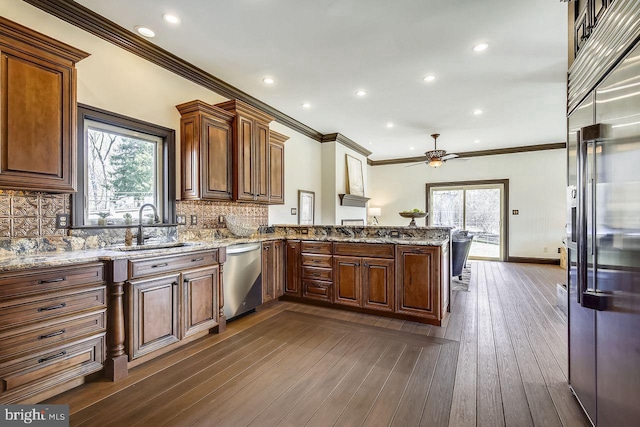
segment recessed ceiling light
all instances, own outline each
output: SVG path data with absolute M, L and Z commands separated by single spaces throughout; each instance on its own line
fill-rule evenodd
M 150 38 L 155 37 L 155 32 L 152 30 L 146 27 L 142 26 L 136 26 L 135 28 L 138 33 L 143 36 L 146 37 Z
M 426 82 L 430 82 L 435 80 L 437 78 L 433 75 L 429 75 L 425 76 L 423 80 Z
M 268 85 L 272 85 L 276 82 L 275 81 L 273 78 L 269 77 L 265 77 L 264 79 L 263 77 L 263 82 Z
M 163 14 L 163 19 L 167 22 L 172 24 L 176 24 L 180 23 L 180 20 L 178 16 L 172 14 L 166 13 L 167 14 Z
M 386 125 L 387 128 L 392 128 L 394 127 L 394 123 L 390 122 L 389 121 Z
M 356 95 L 360 97 L 363 97 L 367 95 L 367 92 L 364 90 L 360 89 L 355 92 Z
M 480 143 L 480 140 L 474 140 L 474 143 Z
M 306 109 L 309 109 L 311 106 L 311 104 L 306 102 L 302 104 L 302 107 Z
M 481 52 L 487 49 L 488 48 L 488 44 L 486 43 L 481 43 L 473 47 L 473 50 L 476 52 Z
M 480 115 L 484 112 L 482 110 L 478 109 L 477 109 L 473 111 L 473 114 L 476 115 Z

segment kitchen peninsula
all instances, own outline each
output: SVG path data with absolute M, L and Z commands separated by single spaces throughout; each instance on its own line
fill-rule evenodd
M 262 242 L 263 249 L 281 245 L 282 251 L 263 251 L 263 301 L 280 298 L 438 325 L 446 318 L 449 301 L 449 228 L 311 226 L 278 226 L 269 228 L 270 233 L 256 234 L 246 238 L 225 237 L 213 240 L 190 242 L 172 242 L 139 250 L 112 247 L 97 249 L 5 255 L 0 260 L 0 293 L 3 297 L 0 310 L 8 315 L 0 326 L 2 347 L 0 376 L 8 385 L 0 395 L 0 402 L 36 402 L 84 382 L 87 376 L 103 369 L 109 379 L 118 380 L 126 376 L 129 369 L 209 333 L 225 331 L 222 273 L 228 245 L 244 242 Z

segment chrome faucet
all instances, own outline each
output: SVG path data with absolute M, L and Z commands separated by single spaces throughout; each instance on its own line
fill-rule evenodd
M 143 227 L 142 214 L 145 207 L 151 207 L 153 211 L 154 215 L 154 223 L 159 221 L 156 207 L 150 203 L 146 203 L 141 206 L 139 212 L 139 221 L 137 239 L 137 245 L 144 245 Z

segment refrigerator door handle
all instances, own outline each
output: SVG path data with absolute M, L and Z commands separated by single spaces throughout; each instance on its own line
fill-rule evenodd
M 592 178 L 590 183 L 591 187 L 591 200 L 590 198 L 591 206 L 591 239 L 592 239 L 590 247 L 591 253 L 594 257 L 594 268 L 595 266 L 595 249 L 597 241 L 596 228 L 596 185 L 595 180 L 596 179 Z M 593 148 L 595 152 L 596 147 L 594 143 Z M 594 165 L 595 170 L 596 165 Z

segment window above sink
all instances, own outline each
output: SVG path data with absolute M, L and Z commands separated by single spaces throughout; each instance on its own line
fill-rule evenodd
M 161 222 L 166 224 L 174 223 L 175 209 L 175 131 L 173 130 L 85 105 L 78 105 L 78 192 L 72 196 L 73 227 L 116 226 L 137 225 L 139 208 L 146 203 L 150 203 L 157 207 Z M 152 223 L 153 217 L 147 222 Z

